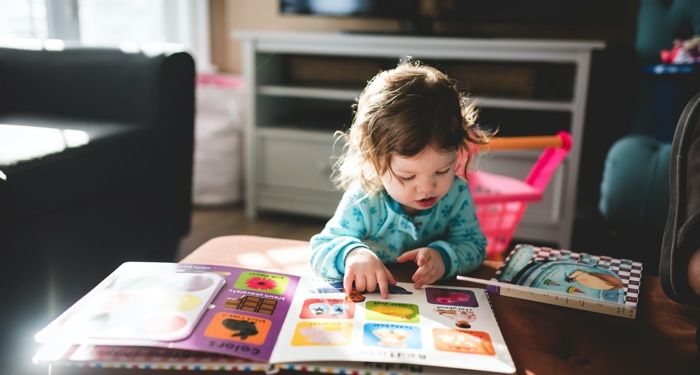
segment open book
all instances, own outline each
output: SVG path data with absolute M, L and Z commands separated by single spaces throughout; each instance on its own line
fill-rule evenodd
M 626 259 L 618 259 L 606 256 L 599 256 L 565 250 L 560 250 L 524 244 L 519 244 L 510 254 L 491 280 L 476 279 L 471 277 L 457 276 L 458 279 L 487 285 L 487 290 L 492 293 L 628 318 L 635 319 L 642 274 L 642 264 Z
M 434 286 L 416 289 L 411 284 L 403 283 L 390 287 L 390 299 L 382 299 L 378 293 L 367 293 L 352 301 L 342 290 L 342 282 L 224 266 L 130 262 L 122 265 L 88 294 L 35 336 L 44 346 L 35 357 L 35 362 L 71 364 L 85 363 L 105 367 L 120 358 L 122 365 L 155 362 L 175 364 L 212 363 L 223 367 L 261 369 L 265 363 L 288 368 L 299 368 L 310 362 L 319 367 L 347 367 L 348 362 L 358 362 L 356 368 L 368 367 L 367 363 L 386 363 L 454 368 L 512 374 L 515 369 L 485 292 L 481 289 Z M 180 350 L 184 353 L 203 352 L 213 356 L 181 354 L 182 362 L 171 351 L 143 352 L 144 347 Z M 235 357 L 230 362 L 220 355 Z M 151 363 L 143 368 L 153 368 Z

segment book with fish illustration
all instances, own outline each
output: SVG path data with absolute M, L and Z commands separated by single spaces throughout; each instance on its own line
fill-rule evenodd
M 366 373 L 383 372 L 390 366 L 400 372 L 443 373 L 449 368 L 505 373 L 515 373 L 514 364 L 498 326 L 486 293 L 482 289 L 436 286 L 414 289 L 413 284 L 401 283 L 390 287 L 388 300 L 381 298 L 379 293 L 347 294 L 342 290 L 342 282 L 263 271 L 224 266 L 166 263 L 128 262 L 121 266 L 83 298 L 35 336 L 44 346 L 33 359 L 38 363 L 101 367 L 120 367 L 245 370 L 318 368 L 325 372 L 340 372 L 350 369 L 361 369 Z
M 643 264 L 630 260 L 530 245 L 521 243 L 515 247 L 491 280 L 478 279 L 470 277 L 458 276 L 458 279 L 486 285 L 486 289 L 492 293 L 590 311 L 634 319 L 640 290 Z

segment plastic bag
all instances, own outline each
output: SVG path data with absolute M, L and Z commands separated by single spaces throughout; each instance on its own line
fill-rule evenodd
M 217 74 L 201 74 L 197 76 L 196 101 L 197 109 L 195 123 L 195 142 L 193 188 L 193 203 L 199 205 L 221 205 L 239 202 L 243 197 L 243 149 L 244 109 L 243 81 L 236 76 Z

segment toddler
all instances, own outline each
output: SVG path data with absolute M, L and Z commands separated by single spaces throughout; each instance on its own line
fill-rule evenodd
M 486 144 L 490 135 L 476 127 L 476 109 L 457 88 L 455 83 L 439 70 L 415 61 L 403 61 L 394 69 L 382 72 L 371 79 L 358 100 L 354 120 L 348 132 L 339 134 L 345 143 L 345 150 L 335 166 L 334 181 L 346 191 L 334 215 L 321 232 L 311 238 L 311 266 L 323 277 L 343 280 L 344 289 L 349 293 L 354 287 L 359 291 L 373 292 L 378 287 L 383 298 L 388 298 L 388 285 L 397 283 L 385 264 L 412 261 L 418 265 L 412 279 L 416 288 L 477 268 L 485 257 L 486 240 L 476 218 L 470 191 L 466 181 L 456 175 L 458 164 L 458 153 L 464 152 L 468 159 L 458 167 L 467 170 L 471 143 Z

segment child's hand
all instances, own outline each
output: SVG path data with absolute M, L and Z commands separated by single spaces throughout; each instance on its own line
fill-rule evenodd
M 420 288 L 424 285 L 433 283 L 438 280 L 444 275 L 445 271 L 444 263 L 441 255 L 437 250 L 426 247 L 421 247 L 404 253 L 397 258 L 397 261 L 401 263 L 408 261 L 413 261 L 417 264 L 418 268 L 412 277 L 412 279 L 416 288 Z
M 345 262 L 345 273 L 343 283 L 343 287 L 347 293 L 351 292 L 353 281 L 355 282 L 355 288 L 359 291 L 364 291 L 373 292 L 378 285 L 382 298 L 388 298 L 388 284 L 396 285 L 396 281 L 391 273 L 373 252 L 365 248 L 356 248 L 347 255 Z

